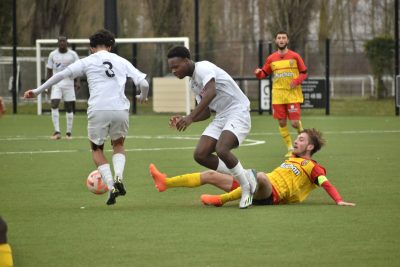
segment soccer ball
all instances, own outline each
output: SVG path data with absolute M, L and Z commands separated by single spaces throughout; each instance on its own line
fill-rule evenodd
M 108 189 L 107 185 L 103 183 L 101 176 L 101 175 L 98 170 L 95 170 L 91 172 L 87 178 L 86 183 L 86 185 L 89 190 L 90 191 L 95 194 L 103 194 L 108 191 Z

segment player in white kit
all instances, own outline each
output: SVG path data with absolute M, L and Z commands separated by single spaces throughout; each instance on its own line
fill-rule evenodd
M 142 73 L 137 69 L 127 60 L 115 54 L 110 52 L 115 42 L 114 34 L 106 30 L 99 30 L 90 37 L 90 49 L 93 54 L 70 65 L 63 71 L 56 74 L 37 89 L 25 91 L 24 98 L 31 98 L 40 93 L 50 86 L 67 77 L 74 78 L 79 76 L 86 75 L 89 87 L 90 97 L 88 101 L 88 137 L 90 141 L 92 150 L 92 157 L 101 175 L 103 180 L 107 185 L 109 189 L 109 197 L 106 204 L 111 205 L 116 203 L 116 197 L 120 195 L 125 195 L 126 191 L 122 182 L 126 158 L 125 159 L 124 140 L 127 135 L 129 126 L 129 113 L 130 103 L 124 92 L 127 78 L 130 77 L 141 92 L 137 98 L 140 103 L 147 102 L 147 97 L 149 85 L 145 78 L 146 74 Z M 113 154 L 112 159 L 114 170 L 114 179 L 113 177 L 110 166 L 103 152 L 104 143 L 108 136 L 110 136 L 113 149 Z
M 176 115 L 171 117 L 170 121 L 170 125 L 177 128 L 178 131 L 184 131 L 192 122 L 196 122 L 208 119 L 211 115 L 211 110 L 216 112 L 214 120 L 210 123 L 201 136 L 194 153 L 194 158 L 199 164 L 222 173 L 230 174 L 238 181 L 242 188 L 242 195 L 239 207 L 246 208 L 252 204 L 253 195 L 256 190 L 256 180 L 255 175 L 252 170 L 245 170 L 242 166 L 240 162 L 231 151 L 234 148 L 239 146 L 249 133 L 251 128 L 250 103 L 248 99 L 229 74 L 209 61 L 193 62 L 188 49 L 182 46 L 178 46 L 171 49 L 168 54 L 168 64 L 173 74 L 180 79 L 189 76 L 191 89 L 195 94 L 198 105 L 189 115 L 185 116 Z
M 56 140 L 61 139 L 61 134 L 59 122 L 59 108 L 60 100 L 63 99 L 66 112 L 66 120 L 67 124 L 66 131 L 66 138 L 71 140 L 72 136 L 73 116 L 74 116 L 73 112 L 74 104 L 76 100 L 75 93 L 75 88 L 79 90 L 80 86 L 80 80 L 77 78 L 74 84 L 74 79 L 67 77 L 52 87 L 51 94 L 51 112 L 52 120 L 55 132 L 51 137 L 51 139 Z M 55 74 L 64 70 L 68 66 L 78 60 L 80 60 L 76 52 L 68 48 L 67 38 L 64 36 L 58 36 L 58 48 L 54 50 L 49 54 L 47 66 L 47 79 L 51 78 Z

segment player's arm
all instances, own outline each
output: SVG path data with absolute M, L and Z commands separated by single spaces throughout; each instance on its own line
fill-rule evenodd
M 203 91 L 205 92 L 202 96 L 201 100 L 194 110 L 188 115 L 180 118 L 176 123 L 176 128 L 180 131 L 184 131 L 192 122 L 196 122 L 204 120 L 210 117 L 211 113 L 209 109 L 209 105 L 216 95 L 215 79 L 213 78 L 204 86 Z
M 137 95 L 136 97 L 140 103 L 147 102 L 148 100 L 147 95 L 148 97 L 149 85 L 146 79 L 142 79 L 137 86 L 138 87 L 140 91 L 140 95 Z
M 290 86 L 292 89 L 298 86 L 299 85 L 308 77 L 307 68 L 304 63 L 303 59 L 302 59 L 299 54 L 296 58 L 298 68 L 299 72 L 299 76 L 295 79 L 293 79 L 290 85 Z
M 337 205 L 344 206 L 353 206 L 357 205 L 355 203 L 347 202 L 343 201 L 343 200 L 336 188 L 333 186 L 325 176 L 321 175 L 322 176 L 318 176 L 317 181 L 318 185 L 324 188 L 324 189 L 336 203 Z
M 64 79 L 68 77 L 72 76 L 72 71 L 67 68 L 62 71 L 55 74 L 43 84 L 37 88 L 28 90 L 24 93 L 24 98 L 32 98 L 37 95 L 41 93 L 46 89 L 50 87 Z
M 261 68 L 256 68 L 254 71 L 254 75 L 255 73 L 256 78 L 260 80 L 265 78 L 272 73 L 271 67 L 270 66 L 271 62 L 270 61 L 268 57 L 263 67 Z

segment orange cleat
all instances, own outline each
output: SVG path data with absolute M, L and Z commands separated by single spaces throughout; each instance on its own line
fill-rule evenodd
M 162 192 L 166 190 L 167 188 L 166 181 L 167 175 L 162 173 L 158 171 L 154 164 L 150 163 L 149 168 L 150 173 L 152 176 L 155 183 L 155 186 L 159 192 Z
M 218 195 L 208 195 L 204 194 L 202 195 L 201 196 L 201 200 L 204 205 L 212 205 L 217 207 L 221 207 L 223 205 L 221 197 Z

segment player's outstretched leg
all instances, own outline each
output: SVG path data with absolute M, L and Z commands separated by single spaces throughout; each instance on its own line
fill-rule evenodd
M 158 171 L 154 164 L 151 163 L 149 166 L 149 170 L 151 175 L 152 175 L 155 185 L 155 186 L 159 192 L 162 192 L 166 190 L 167 189 L 166 180 L 166 175 Z
M 210 195 L 205 194 L 201 195 L 201 200 L 204 205 L 212 205 L 217 207 L 221 207 L 224 203 L 223 204 L 222 199 L 220 195 Z
M 119 191 L 119 195 L 123 196 L 126 195 L 126 191 L 124 186 L 122 182 L 122 178 L 121 178 L 117 176 L 114 181 L 114 185 L 117 190 Z

